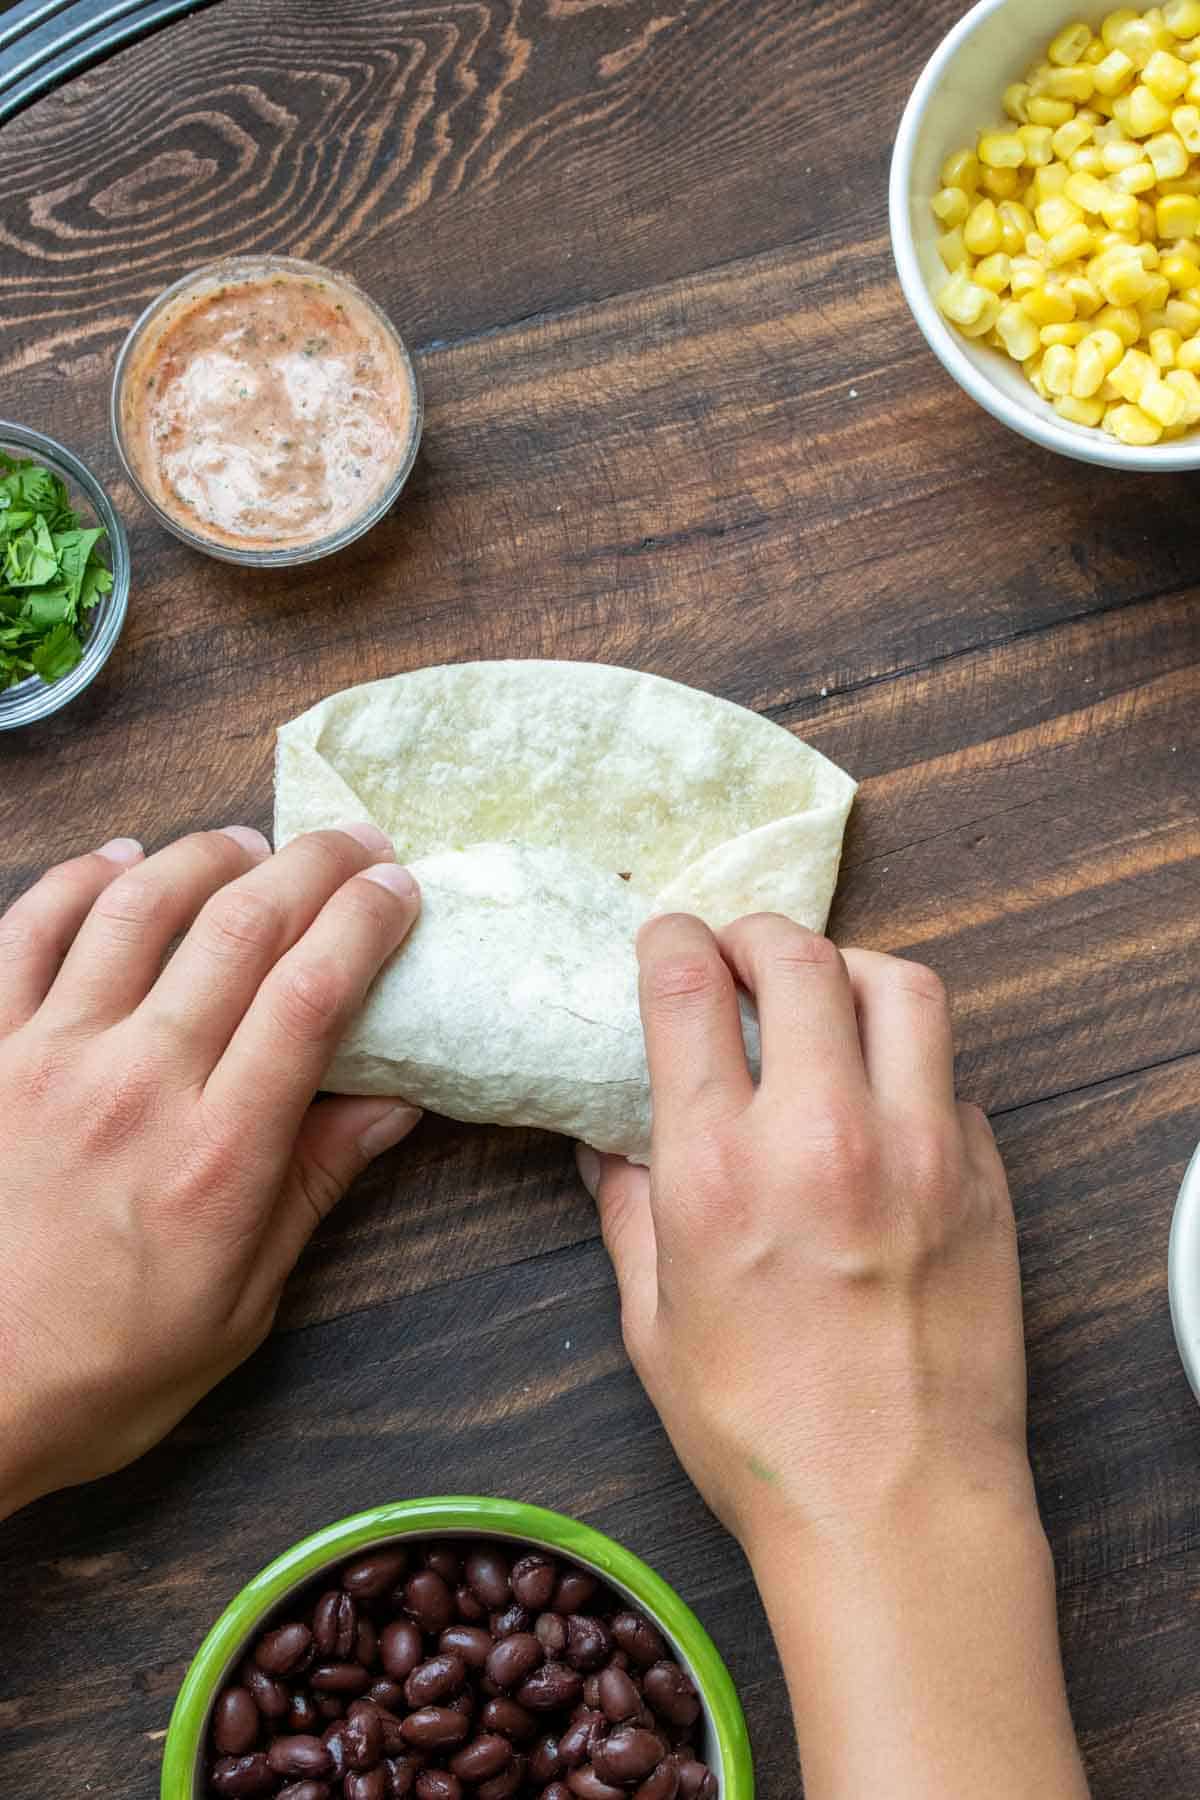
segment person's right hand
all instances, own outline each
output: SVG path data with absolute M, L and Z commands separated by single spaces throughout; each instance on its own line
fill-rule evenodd
M 652 1171 L 581 1153 L 620 1283 L 627 1348 L 688 1470 L 721 1518 L 747 1543 L 769 1521 L 832 1522 L 883 1507 L 914 1485 L 1008 1486 L 1027 1496 L 1024 1355 L 1014 1221 L 1003 1170 L 984 1115 L 955 1101 L 950 1017 L 940 981 L 925 967 L 869 953 L 847 951 L 777 916 L 743 919 L 716 938 L 696 919 L 674 915 L 653 920 L 640 936 L 641 992 L 654 1104 Z M 756 1089 L 745 1064 L 735 984 L 755 996 L 762 1030 L 762 1078 Z

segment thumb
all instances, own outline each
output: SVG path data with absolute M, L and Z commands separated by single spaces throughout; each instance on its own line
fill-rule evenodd
M 657 1313 L 658 1295 L 657 1249 L 650 1198 L 649 1170 L 615 1155 L 603 1155 L 582 1143 L 575 1148 L 581 1178 L 597 1204 L 604 1242 L 614 1266 L 621 1300 L 622 1322 L 627 1345 L 636 1341 L 652 1325 Z
M 277 1208 L 274 1235 L 289 1270 L 317 1226 L 325 1219 L 353 1181 L 373 1159 L 396 1145 L 412 1131 L 422 1116 L 420 1108 L 393 1099 L 336 1097 L 315 1102 L 309 1109 L 296 1142 L 292 1162 Z

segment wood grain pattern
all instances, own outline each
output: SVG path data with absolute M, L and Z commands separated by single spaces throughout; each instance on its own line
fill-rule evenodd
M 0 136 L 0 409 L 66 439 L 112 480 L 132 533 L 136 585 L 125 639 L 97 687 L 58 720 L 0 740 L 0 903 L 53 859 L 121 829 L 156 843 L 196 825 L 270 820 L 270 739 L 277 723 L 337 686 L 438 660 L 509 654 L 601 658 L 688 680 L 765 711 L 861 777 L 834 932 L 934 963 L 955 997 L 963 1087 L 993 1112 L 1017 1196 L 1026 1282 L 1035 1464 L 1059 1567 L 1071 1688 L 1099 1800 L 1148 1800 L 1200 1791 L 1195 1479 L 1200 1422 L 1173 1351 L 1165 1297 L 1165 1243 L 1175 1189 L 1194 1140 L 1200 1057 L 1200 761 L 1197 754 L 1200 550 L 1186 478 L 1131 481 L 1057 461 L 1012 438 L 953 389 L 923 346 L 897 292 L 887 251 L 884 181 L 895 121 L 920 64 L 961 8 L 951 0 L 224 0 L 42 100 Z M 564 1143 L 431 1122 L 361 1183 L 304 1257 L 271 1344 L 137 1469 L 0 1526 L 7 1598 L 0 1694 L 0 1790 L 152 1798 L 169 1706 L 191 1648 L 238 1582 L 311 1525 L 387 1495 L 481 1488 L 556 1504 L 617 1532 L 677 1583 L 711 1626 L 747 1701 L 764 1800 L 799 1792 L 782 1683 L 744 1564 L 690 1489 L 623 1358 L 608 1266 Z M 108 377 L 122 333 L 151 294 L 194 262 L 246 249 L 289 250 L 343 265 L 388 307 L 421 355 L 429 423 L 414 481 L 391 518 L 339 559 L 268 580 L 194 557 L 148 522 L 117 477 L 105 426 Z

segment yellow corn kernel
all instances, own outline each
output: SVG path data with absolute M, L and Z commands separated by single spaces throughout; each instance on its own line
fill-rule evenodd
M 1025 159 L 1025 147 L 1020 137 L 1016 133 L 992 132 L 980 136 L 977 153 L 980 163 L 986 167 L 997 168 L 1018 168 Z
M 1140 145 L 1124 137 L 1117 140 L 1106 142 L 1102 147 L 1102 156 L 1106 170 L 1110 173 L 1116 173 L 1145 159 Z
M 1103 417 L 1103 427 L 1120 441 L 1130 446 L 1145 447 L 1157 443 L 1162 437 L 1162 428 L 1135 404 L 1113 406 Z
M 1138 202 L 1139 222 L 1137 228 L 1143 239 L 1151 241 L 1156 237 L 1156 215 L 1155 208 L 1148 199 L 1140 198 Z
M 1082 63 L 1068 67 L 1053 67 L 1040 74 L 1038 80 L 1033 84 L 1035 95 L 1040 98 L 1084 104 L 1091 99 L 1095 91 L 1094 70 L 1089 66 Z
M 1160 24 L 1147 17 L 1136 17 L 1123 26 L 1115 36 L 1115 46 L 1123 50 L 1140 70 L 1144 70 L 1155 53 L 1165 45 L 1168 35 Z
M 1069 166 L 1072 172 L 1088 173 L 1095 177 L 1100 177 L 1106 173 L 1100 148 L 1093 143 L 1088 143 L 1073 153 L 1069 159 Z
M 1133 253 L 1141 263 L 1143 268 L 1150 272 L 1158 271 L 1159 265 L 1159 254 L 1156 244 L 1149 240 L 1143 240 L 1130 247 Z
M 1119 232 L 1132 232 L 1137 230 L 1139 225 L 1139 215 L 1136 195 L 1120 194 L 1110 190 L 1109 196 L 1101 206 L 1101 215 L 1111 230 Z
M 1065 191 L 1061 194 L 1051 196 L 1040 203 L 1034 212 L 1038 232 L 1047 239 L 1070 226 L 1083 221 L 1083 211 L 1067 197 Z
M 1132 8 L 1121 8 L 1106 16 L 1101 26 L 1100 36 L 1103 43 L 1111 49 L 1117 42 L 1120 34 L 1124 27 L 1138 19 L 1139 15 Z
M 1168 281 L 1159 272 L 1147 273 L 1146 278 L 1150 285 L 1139 304 L 1139 310 L 1146 314 L 1161 311 L 1166 305 L 1170 296 L 1170 287 Z
M 1194 338 L 1182 345 L 1177 361 L 1178 370 L 1195 373 L 1200 371 L 1200 338 Z
M 1143 352 L 1137 349 L 1129 349 L 1116 367 L 1109 372 L 1109 378 L 1114 389 L 1125 399 L 1131 402 L 1137 402 L 1144 386 L 1151 380 L 1157 378 L 1157 370 L 1151 359 Z
M 1047 199 L 1063 193 L 1071 172 L 1062 165 L 1053 162 L 1046 166 L 1037 168 L 1030 186 L 1032 190 L 1035 205 Z
M 977 203 L 969 215 L 963 227 L 964 242 L 969 252 L 977 256 L 988 256 L 1000 248 L 1002 234 L 996 206 L 992 198 L 984 198 Z
M 1196 69 L 1193 73 L 1184 97 L 1189 104 L 1200 104 L 1200 69 Z
M 1088 334 L 1090 328 L 1087 322 L 1078 319 L 1069 323 L 1059 324 L 1042 327 L 1039 334 L 1040 342 L 1045 349 L 1056 345 L 1076 348 Z
M 1030 384 L 1039 397 L 1044 400 L 1049 400 L 1050 398 L 1042 373 L 1040 363 L 1036 358 L 1029 363 L 1025 365 L 1023 371 Z
M 980 285 L 997 294 L 1002 293 L 1009 285 L 1011 277 L 1011 258 L 1002 252 L 998 252 L 979 261 L 975 267 L 972 278 Z
M 1084 222 L 1077 222 L 1054 234 L 1047 242 L 1047 261 L 1052 268 L 1059 268 L 1066 264 L 1088 257 L 1094 249 L 1094 237 Z
M 1034 230 L 1026 236 L 1025 253 L 1030 257 L 1038 261 L 1044 266 L 1046 253 L 1046 241 Z
M 1178 99 L 1185 91 L 1192 75 L 1189 65 L 1165 50 L 1157 50 L 1142 71 L 1142 81 L 1161 101 L 1170 102 Z
M 1094 91 L 1102 96 L 1111 98 L 1122 91 L 1131 81 L 1136 71 L 1134 63 L 1123 51 L 1113 50 L 1093 68 Z
M 1064 192 L 1065 198 L 1084 212 L 1100 214 L 1112 191 L 1105 183 L 1098 180 L 1092 175 L 1083 173 L 1073 173 L 1068 179 Z
M 1016 134 L 1022 143 L 1024 162 L 1033 168 L 1049 165 L 1053 159 L 1053 130 L 1049 125 L 1026 124 L 1021 126 Z
M 1128 349 L 1138 344 L 1141 334 L 1141 317 L 1135 308 L 1121 307 L 1109 304 L 1096 315 L 1093 321 L 1094 328 L 1112 331 Z
M 1047 282 L 1041 286 L 1022 295 L 1019 303 L 1039 327 L 1059 323 L 1069 323 L 1075 318 L 1075 302 L 1060 284 Z
M 1104 305 L 1103 295 L 1085 275 L 1068 275 L 1064 283 L 1065 289 L 1075 303 L 1077 319 L 1090 320 Z
M 943 315 L 958 325 L 974 324 L 980 318 L 989 295 L 987 290 L 979 287 L 971 280 L 968 272 L 964 269 L 955 272 L 936 296 L 936 304 Z
M 971 202 L 965 190 L 958 188 L 944 188 L 934 198 L 931 204 L 933 213 L 949 228 L 962 224 L 970 212 Z
M 1145 144 L 1145 155 L 1160 181 L 1175 181 L 1187 174 L 1190 161 L 1189 154 L 1181 138 L 1173 131 L 1166 131 L 1149 138 Z
M 1072 423 L 1085 426 L 1099 426 L 1105 411 L 1104 403 L 1098 400 L 1081 399 L 1070 396 L 1059 396 L 1053 402 L 1055 411 Z
M 1095 68 L 1104 60 L 1106 49 L 1101 38 L 1094 37 L 1091 43 L 1083 54 L 1080 60 Z
M 1200 308 L 1189 304 L 1173 297 L 1168 302 L 1163 312 L 1163 320 L 1164 328 L 1177 332 L 1181 340 L 1189 339 L 1200 333 Z
M 1091 330 L 1077 346 L 1075 370 L 1072 385 L 1072 396 L 1078 399 L 1088 399 L 1098 394 L 1108 376 L 1124 356 L 1124 347 L 1119 339 L 1111 332 Z
M 1126 100 L 1127 118 L 1122 118 L 1122 108 L 1119 100 L 1114 107 L 1114 115 L 1122 120 L 1133 137 L 1145 138 L 1164 129 L 1170 122 L 1170 106 L 1143 82 L 1135 86 L 1130 92 Z
M 982 191 L 997 201 L 1001 201 L 1014 198 L 1019 194 L 1021 187 L 1021 176 L 1018 170 L 1011 168 L 988 168 L 983 169 L 980 185 Z
M 1034 220 L 1026 208 L 1018 202 L 1009 200 L 999 204 L 998 215 L 1001 232 L 1001 248 L 1006 255 L 1013 258 L 1023 251 L 1026 237 L 1034 229 Z
M 1165 384 L 1181 397 L 1184 409 L 1178 423 L 1186 427 L 1190 427 L 1200 422 L 1200 383 L 1193 372 L 1175 368 L 1164 377 Z
M 1177 250 L 1168 253 L 1160 259 L 1160 272 L 1167 278 L 1173 293 L 1179 293 L 1200 281 L 1200 267 L 1186 254 Z
M 1019 299 L 1025 294 L 1043 286 L 1046 272 L 1044 266 L 1035 258 L 1019 255 L 1012 258 L 1011 265 L 1010 288 L 1014 299 Z
M 1176 107 L 1172 113 L 1172 127 L 1191 155 L 1200 154 L 1200 107 L 1188 104 Z
M 1168 240 L 1192 236 L 1200 227 L 1200 199 L 1190 195 L 1172 194 L 1159 199 L 1156 208 L 1157 231 L 1159 238 Z
M 1075 352 L 1069 346 L 1053 345 L 1046 351 L 1042 365 L 1042 376 L 1049 394 L 1069 398 L 1075 370 Z
M 1137 404 L 1144 413 L 1162 427 L 1167 428 L 1179 424 L 1184 410 L 1183 397 L 1156 374 L 1144 383 Z
M 1145 270 L 1138 258 L 1112 260 L 1096 277 L 1096 284 L 1110 304 L 1118 306 L 1136 306 L 1144 300 L 1148 301 L 1155 278 Z
M 1119 171 L 1110 178 L 1115 191 L 1132 196 L 1148 191 L 1156 185 L 1156 177 L 1153 167 L 1148 161 L 1144 160 Z
M 963 149 L 948 157 L 942 167 L 940 175 L 942 187 L 960 187 L 970 195 L 978 189 L 980 176 L 980 166 L 974 151 Z
M 1164 22 L 1171 33 L 1177 38 L 1188 40 L 1200 35 L 1200 0 L 1168 0 L 1163 9 Z
M 1070 100 L 1052 98 L 1042 94 L 1032 94 L 1027 103 L 1027 111 L 1031 124 L 1056 128 L 1066 123 L 1074 114 L 1075 107 Z
M 965 245 L 961 228 L 956 227 L 951 231 L 938 237 L 937 242 L 938 253 L 945 266 L 952 271 L 961 270 L 969 261 L 969 255 Z
M 1052 145 L 1055 156 L 1062 161 L 1068 161 L 1073 154 L 1091 139 L 1095 127 L 1077 116 L 1055 131 L 1052 138 Z
M 1076 21 L 1064 28 L 1052 41 L 1047 52 L 1048 59 L 1053 65 L 1068 66 L 1077 63 L 1092 42 L 1093 34 L 1090 27 L 1085 23 Z
M 1160 370 L 1167 370 L 1176 366 L 1177 355 L 1182 343 L 1180 333 L 1164 327 L 1149 331 L 1148 338 L 1149 355 Z
M 1008 117 L 1019 124 L 1028 122 L 1027 104 L 1031 91 L 1029 84 L 1022 82 L 1011 83 L 1005 90 L 1002 99 L 1003 109 Z
M 1038 327 L 1021 306 L 1012 301 L 1001 307 L 996 324 L 996 332 L 1008 355 L 1015 361 L 1023 363 L 1040 350 L 1040 341 Z

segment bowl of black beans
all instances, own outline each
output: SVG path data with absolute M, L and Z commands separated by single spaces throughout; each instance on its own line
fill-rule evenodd
M 753 1775 L 744 1718 L 733 1684 L 712 1641 L 679 1596 L 643 1562 L 612 1539 L 565 1516 L 511 1501 L 460 1497 L 397 1502 L 324 1528 L 276 1560 L 242 1590 L 211 1631 L 190 1667 L 174 1708 L 164 1754 L 161 1800 L 753 1800 Z

